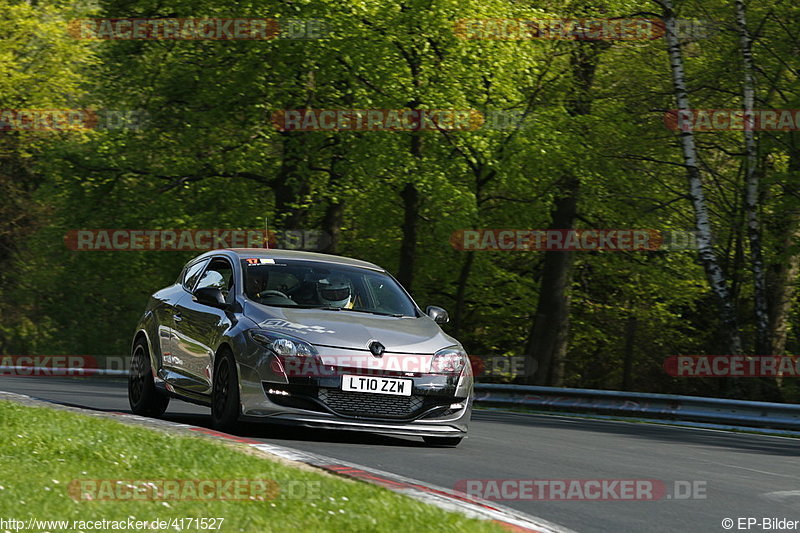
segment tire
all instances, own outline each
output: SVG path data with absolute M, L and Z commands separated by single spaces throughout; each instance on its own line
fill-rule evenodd
M 155 388 L 149 351 L 145 338 L 139 338 L 134 345 L 132 352 L 130 372 L 128 380 L 128 394 L 129 404 L 133 413 L 141 416 L 156 417 L 162 415 L 168 406 L 170 398 Z
M 445 447 L 457 447 L 462 441 L 463 437 L 442 437 L 425 436 L 423 439 L 425 443 L 432 446 Z
M 239 387 L 236 366 L 233 356 L 228 350 L 219 353 L 215 367 L 212 386 L 212 423 L 215 429 L 227 432 L 232 431 L 236 428 L 240 413 L 240 406 Z

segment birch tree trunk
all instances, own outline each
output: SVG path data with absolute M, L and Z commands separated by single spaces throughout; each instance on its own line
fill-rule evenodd
M 690 127 L 680 132 L 679 137 L 688 183 L 689 195 L 694 211 L 700 260 L 712 291 L 716 298 L 727 352 L 731 355 L 742 354 L 742 346 L 734 302 L 729 290 L 725 274 L 720 265 L 712 245 L 712 231 L 709 211 L 701 178 L 694 135 Z M 686 85 L 684 65 L 680 43 L 677 35 L 675 14 L 671 0 L 657 0 L 664 9 L 665 35 L 673 81 L 673 86 L 679 117 L 691 116 L 691 107 Z
M 758 211 L 759 197 L 759 175 L 757 171 L 758 159 L 753 117 L 754 97 L 754 66 L 752 52 L 752 39 L 747 28 L 746 19 L 746 12 L 743 0 L 735 0 L 737 26 L 739 31 L 743 68 L 743 103 L 745 119 L 744 142 L 746 158 L 745 171 L 745 211 L 748 237 L 751 255 L 750 260 L 754 286 L 754 308 L 756 324 L 755 355 L 770 355 L 769 322 L 765 275 L 761 238 L 761 231 Z

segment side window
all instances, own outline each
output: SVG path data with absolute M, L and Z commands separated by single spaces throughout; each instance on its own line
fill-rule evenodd
M 201 261 L 193 265 L 186 269 L 182 280 L 182 284 L 185 290 L 191 292 L 200 275 L 204 267 L 207 263 L 207 259 L 206 261 Z
M 201 277 L 196 289 L 211 287 L 220 289 L 228 301 L 230 292 L 233 286 L 233 270 L 230 264 L 227 260 L 219 258 L 214 258 L 211 262 Z

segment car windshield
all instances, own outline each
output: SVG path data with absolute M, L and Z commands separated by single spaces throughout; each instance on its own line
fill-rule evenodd
M 318 308 L 334 311 L 348 311 L 397 316 L 416 316 L 416 307 L 396 281 L 385 273 L 350 266 L 314 261 L 255 258 L 244 258 L 242 262 L 246 298 L 262 304 L 277 307 Z

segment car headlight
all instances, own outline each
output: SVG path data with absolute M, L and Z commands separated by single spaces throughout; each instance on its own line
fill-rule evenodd
M 460 346 L 454 345 L 440 350 L 435 353 L 431 361 L 430 372 L 438 374 L 447 373 L 453 373 L 457 374 L 461 372 L 467 363 L 467 354 Z
M 309 343 L 293 337 L 268 331 L 258 330 L 250 330 L 250 337 L 258 344 L 270 350 L 274 353 L 281 356 L 291 356 L 310 357 L 318 354 L 316 349 Z

